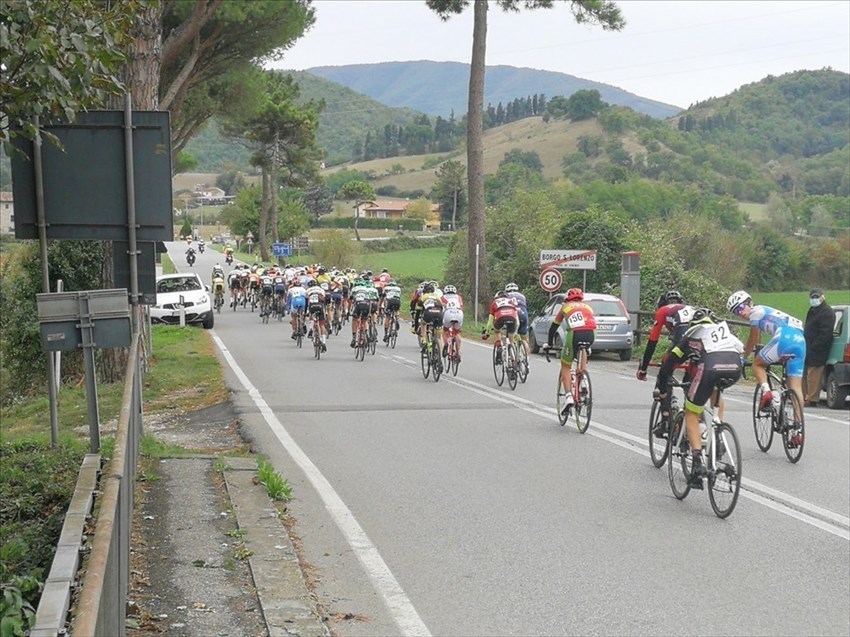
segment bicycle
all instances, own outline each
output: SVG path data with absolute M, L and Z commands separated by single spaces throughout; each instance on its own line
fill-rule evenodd
M 304 326 L 304 316 L 302 310 L 297 310 L 295 314 L 295 341 L 298 348 L 302 347 L 303 336 L 304 332 L 303 328 Z
M 493 345 L 493 365 L 494 375 L 497 385 L 501 387 L 503 384 L 507 375 L 509 387 L 513 390 L 515 390 L 519 376 L 517 355 L 516 348 L 512 340 L 508 338 L 507 328 L 503 327 L 499 329 L 499 336 L 495 341 Z
M 521 337 L 517 332 L 514 337 L 515 348 L 517 359 L 517 371 L 520 381 L 524 384 L 527 380 L 529 372 L 529 362 L 526 348 Z
M 451 326 L 448 330 L 448 338 L 446 346 L 446 353 L 444 365 L 445 369 L 450 371 L 456 378 L 460 362 L 460 357 L 458 351 L 458 346 L 457 342 L 460 337 L 460 333 L 456 325 L 458 321 L 451 321 Z
M 365 353 L 368 348 L 368 341 L 367 332 L 363 324 L 364 319 L 360 319 L 360 324 L 355 337 L 355 342 L 354 355 L 356 360 L 364 361 Z
M 259 305 L 260 315 L 259 313 L 261 319 L 264 324 L 268 324 L 271 311 L 270 310 L 270 300 L 267 295 L 263 294 L 260 298 Z
M 591 346 L 586 343 L 579 343 L 577 355 L 574 359 L 570 369 L 573 401 L 572 405 L 566 406 L 567 391 L 563 383 L 559 369 L 556 392 L 556 407 L 560 426 L 565 426 L 573 412 L 575 416 L 577 429 L 582 434 L 586 432 L 590 423 L 593 403 L 592 396 L 592 386 L 589 372 L 581 370 L 583 363 L 586 367 L 586 360 Z M 545 347 L 546 360 L 550 363 L 552 349 Z
M 753 398 L 753 424 L 757 445 L 762 452 L 767 452 L 772 444 L 774 432 L 782 436 L 783 446 L 786 456 L 791 463 L 797 463 L 801 458 L 805 442 L 805 428 L 803 408 L 799 396 L 787 386 L 787 363 L 794 355 L 780 357 L 779 365 L 783 368 L 780 376 L 768 366 L 767 371 L 767 380 L 772 392 L 776 386 L 780 395 L 778 412 L 775 403 L 770 404 L 764 411 L 759 408 L 764 392 L 760 384 L 755 387 Z M 753 364 L 749 362 L 744 363 L 745 368 Z
M 740 446 L 736 432 L 729 423 L 721 422 L 710 400 L 703 411 L 702 422 L 706 425 L 702 443 L 709 499 L 714 513 L 721 519 L 728 517 L 734 509 L 739 495 L 742 471 L 742 460 Z M 691 489 L 689 481 L 693 467 L 693 458 L 684 423 L 683 412 L 680 411 L 674 423 L 668 442 L 668 478 L 675 497 L 680 500 L 686 498 Z M 723 390 L 727 384 L 722 381 L 716 385 L 718 405 Z
M 431 324 L 426 325 L 426 335 L 425 346 L 420 355 L 421 366 L 424 378 L 427 379 L 430 374 L 435 382 L 438 382 L 443 370 L 440 344 L 436 337 L 436 332 L 435 327 Z
M 666 463 L 669 448 L 668 442 L 671 428 L 677 419 L 681 420 L 684 415 L 678 404 L 674 389 L 679 388 L 686 392 L 690 385 L 690 380 L 680 380 L 671 375 L 671 380 L 668 390 L 670 394 L 670 400 L 668 418 L 662 424 L 663 403 L 655 392 L 649 420 L 648 436 L 650 456 L 653 467 L 660 468 Z M 675 369 L 685 369 L 687 365 L 679 365 Z M 659 363 L 650 363 L 650 366 L 659 367 Z M 663 440 L 663 445 L 659 445 L 659 440 Z
M 332 330 L 334 335 L 338 335 L 341 330 L 342 326 L 341 313 L 341 302 L 334 301 L 333 304 Z
M 321 331 L 320 322 L 314 317 L 312 321 L 311 333 L 314 350 L 314 356 L 318 361 L 325 350 L 325 346 L 322 342 L 321 337 Z
M 387 334 L 387 338 L 386 345 L 393 349 L 395 348 L 397 342 L 399 330 L 399 325 L 398 316 L 394 314 L 390 319 L 390 325 Z
M 214 307 L 216 312 L 220 314 L 224 301 L 224 289 L 222 280 L 219 279 L 213 282 L 214 292 Z
M 369 319 L 367 336 L 368 340 L 368 348 L 371 355 L 375 355 L 377 346 L 378 334 L 377 328 L 375 322 L 374 314 L 370 314 Z

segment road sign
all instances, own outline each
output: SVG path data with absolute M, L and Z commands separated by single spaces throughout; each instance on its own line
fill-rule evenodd
M 560 271 L 551 268 L 549 269 L 544 269 L 539 276 L 539 282 L 542 289 L 547 292 L 552 293 L 557 291 L 561 287 L 563 280 Z
M 541 250 L 540 255 L 540 266 L 542 270 L 553 268 L 562 269 L 596 269 L 596 251 L 592 250 Z
M 273 253 L 274 257 L 283 257 L 291 255 L 291 248 L 289 244 L 285 243 L 272 243 Z

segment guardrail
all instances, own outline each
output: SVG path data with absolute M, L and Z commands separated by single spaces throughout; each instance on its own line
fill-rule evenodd
M 138 333 L 133 336 L 128 359 L 121 410 L 116 434 L 114 455 L 100 477 L 99 511 L 93 540 L 70 633 L 76 636 L 122 636 L 126 634 L 125 626 L 126 604 L 130 574 L 130 547 L 136 471 L 142 427 L 141 337 Z M 36 615 L 36 625 L 31 633 L 32 637 L 53 636 L 66 633 L 70 591 L 77 565 L 68 573 L 74 558 L 79 556 L 82 527 L 70 526 L 72 514 L 83 514 L 70 508 L 66 520 L 69 536 L 65 535 L 65 525 L 60 542 L 60 549 L 64 541 L 70 548 L 62 552 L 58 550 L 51 568 L 51 577 L 55 569 L 62 578 L 53 582 L 48 578 Z M 91 508 L 91 493 L 96 485 L 85 483 L 82 488 L 89 491 L 89 498 L 84 507 L 83 520 Z
M 634 314 L 637 316 L 636 327 L 634 330 L 634 346 L 636 347 L 641 344 L 641 337 L 648 334 L 651 329 L 642 329 L 643 320 L 649 318 L 650 328 L 655 316 L 656 311 L 647 311 L 639 310 L 635 312 L 630 312 L 630 314 Z M 728 324 L 739 327 L 745 328 L 749 328 L 749 323 L 742 321 L 731 319 L 724 319 Z

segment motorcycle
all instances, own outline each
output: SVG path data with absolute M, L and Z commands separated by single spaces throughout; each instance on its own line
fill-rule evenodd
M 199 251 L 202 255 L 204 253 L 205 249 L 205 245 L 201 244 L 199 246 Z
M 194 264 L 196 258 L 194 253 L 188 253 L 186 259 L 187 257 L 187 263 L 191 268 Z
M 232 265 L 233 261 L 233 258 L 231 254 L 229 254 L 225 256 L 225 261 L 227 265 Z

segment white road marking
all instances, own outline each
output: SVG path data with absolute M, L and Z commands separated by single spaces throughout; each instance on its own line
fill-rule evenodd
M 752 480 L 742 477 L 740 495 L 783 514 L 850 541 L 850 518 Z M 540 404 L 505 391 L 484 385 L 471 380 L 457 377 L 450 377 L 444 375 L 443 379 L 474 393 L 495 399 L 558 423 L 554 408 Z M 586 434 L 616 445 L 648 458 L 649 454 L 646 439 L 634 435 L 603 424 L 591 419 L 591 425 Z M 416 363 L 395 353 L 391 360 L 413 367 L 418 368 Z
M 430 632 L 376 548 L 346 505 L 325 477 L 294 440 L 239 366 L 221 339 L 213 333 L 213 338 L 228 363 L 256 405 L 269 427 L 284 448 L 305 474 L 321 498 L 331 516 L 348 542 L 353 552 L 360 561 L 376 589 L 386 604 L 402 635 L 430 637 Z

